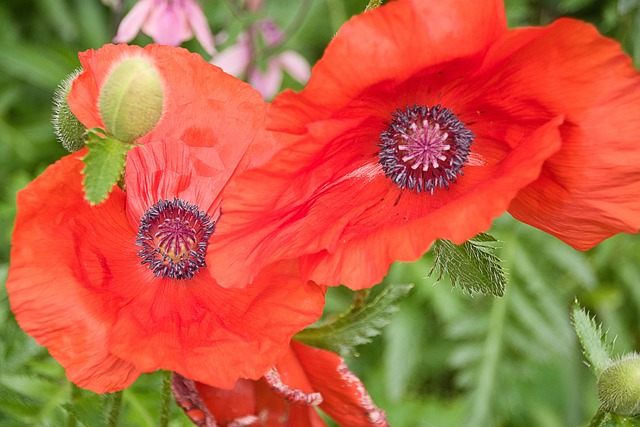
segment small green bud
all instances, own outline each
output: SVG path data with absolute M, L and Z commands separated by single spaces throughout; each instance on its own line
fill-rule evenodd
M 125 60 L 115 67 L 102 88 L 99 100 L 99 110 L 107 131 L 121 141 L 130 143 L 151 131 L 161 118 L 163 107 L 163 90 L 160 77 L 154 65 L 142 57 L 133 57 Z
M 598 379 L 598 395 L 604 409 L 615 414 L 627 416 L 640 414 L 640 355 L 636 354 L 630 354 L 614 362 L 601 373 Z
M 86 128 L 82 125 L 71 111 L 67 99 L 74 80 L 83 70 L 79 68 L 75 70 L 62 81 L 54 92 L 52 122 L 55 135 L 67 151 L 74 152 L 84 147 L 88 139 Z

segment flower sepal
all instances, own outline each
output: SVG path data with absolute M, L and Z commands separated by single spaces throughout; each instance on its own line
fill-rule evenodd
M 85 126 L 75 117 L 68 104 L 67 98 L 74 80 L 82 72 L 82 68 L 78 68 L 61 81 L 54 93 L 52 122 L 55 135 L 64 148 L 70 152 L 74 152 L 84 147 L 88 138 Z

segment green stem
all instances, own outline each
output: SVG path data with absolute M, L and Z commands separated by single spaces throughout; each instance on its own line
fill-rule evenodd
M 369 0 L 369 1 L 365 9 L 365 12 L 367 12 L 376 8 L 382 5 L 383 4 L 383 0 Z
M 106 404 L 107 419 L 106 426 L 109 427 L 116 427 L 118 423 L 120 412 L 122 400 L 122 391 L 118 391 L 107 395 Z
M 506 292 L 503 297 L 494 299 L 491 311 L 487 337 L 485 342 L 483 354 L 484 354 L 478 385 L 474 396 L 470 413 L 468 414 L 466 426 L 473 427 L 486 425 L 489 414 L 490 400 L 494 391 L 496 373 L 499 367 L 504 328 L 507 316 L 508 298 L 510 293 Z
M 159 427 L 167 427 L 169 422 L 169 418 L 171 410 L 171 385 L 172 371 L 162 371 L 161 395 L 161 399 L 160 418 Z

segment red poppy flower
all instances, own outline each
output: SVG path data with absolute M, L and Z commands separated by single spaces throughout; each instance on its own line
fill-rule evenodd
M 19 193 L 7 287 L 12 308 L 21 327 L 43 345 L 65 367 L 68 377 L 79 386 L 98 392 L 116 391 L 130 385 L 140 373 L 164 368 L 215 386 L 232 387 L 238 378 L 258 379 L 287 349 L 292 335 L 321 316 L 324 290 L 312 283 L 301 281 L 296 263 L 280 262 L 267 266 L 250 286 L 228 290 L 219 286 L 205 262 L 209 241 L 215 239 L 215 223 L 220 217 L 220 193 L 255 137 L 260 134 L 264 104 L 258 92 L 202 60 L 174 48 L 156 47 L 144 51 L 160 63 L 174 62 L 188 78 L 183 81 L 184 92 L 196 94 L 190 85 L 212 80 L 217 88 L 198 94 L 198 101 L 179 103 L 173 95 L 181 93 L 180 85 L 171 86 L 162 124 L 167 136 L 155 129 L 145 145 L 136 146 L 128 153 L 125 179 L 126 193 L 116 187 L 106 201 L 94 208 L 85 201 L 81 182 L 84 150 L 61 159 Z M 131 49 L 123 45 L 94 52 L 94 58 L 119 52 L 127 54 Z M 164 68 L 161 74 L 168 82 L 175 81 L 175 69 Z M 98 117 L 82 117 L 86 126 Z M 95 63 L 106 68 L 101 59 Z
M 306 427 L 321 427 L 326 425 L 315 409 L 316 405 L 341 426 L 358 427 L 381 427 L 388 426 L 385 413 L 376 407 L 360 380 L 349 370 L 343 360 L 337 354 L 292 341 L 290 350 L 271 371 L 258 381 L 239 380 L 233 389 L 225 390 L 205 385 L 177 375 L 173 378 L 173 391 L 178 403 L 194 423 L 201 426 L 216 425 L 223 427 L 229 426 Z
M 600 36 L 592 26 L 565 18 L 547 27 L 507 30 L 502 0 L 444 1 L 399 0 L 353 18 L 343 26 L 313 70 L 309 85 L 299 93 L 284 92 L 274 100 L 266 126 L 278 134 L 281 148 L 269 163 L 246 174 L 236 182 L 225 207 L 235 220 L 222 225 L 217 243 L 258 270 L 265 260 L 301 256 L 306 276 L 332 286 L 341 283 L 355 289 L 368 287 L 380 281 L 393 261 L 415 261 L 439 238 L 461 243 L 489 228 L 493 219 L 509 209 L 517 218 L 544 230 L 583 250 L 618 232 L 636 232 L 640 226 L 640 189 L 638 132 L 640 125 L 640 78 L 616 43 Z M 210 267 L 216 272 L 235 263 L 233 258 L 219 250 Z M 220 271 L 219 281 L 232 284 L 237 278 Z

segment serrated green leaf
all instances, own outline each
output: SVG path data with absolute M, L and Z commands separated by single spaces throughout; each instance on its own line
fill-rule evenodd
M 434 264 L 429 274 L 438 269 L 438 281 L 444 274 L 448 275 L 453 285 L 471 293 L 476 292 L 498 296 L 502 296 L 505 290 L 506 280 L 504 272 L 500 264 L 500 260 L 493 252 L 495 248 L 491 244 L 497 240 L 484 232 L 460 245 L 456 245 L 446 240 L 438 240 L 433 244 Z
M 398 311 L 398 304 L 409 292 L 414 285 L 408 284 L 388 285 L 374 298 L 369 298 L 352 307 L 350 311 L 340 315 L 336 318 L 322 324 L 310 327 L 295 335 L 295 339 L 312 346 L 332 351 L 342 356 L 354 355 L 356 346 L 371 342 L 372 338 L 380 334 L 382 329 L 389 323 L 392 315 Z
M 575 300 L 572 315 L 573 325 L 583 349 L 583 353 L 591 370 L 597 377 L 611 363 L 612 349 L 612 345 L 608 343 L 606 333 L 602 332 L 601 325 L 596 324 L 595 320 L 589 316 L 583 308 Z
M 122 175 L 125 165 L 126 154 L 132 146 L 124 143 L 113 137 L 100 135 L 98 130 L 91 130 L 89 133 L 89 140 L 86 144 L 88 148 L 88 153 L 83 159 L 85 166 L 82 172 L 84 175 L 83 185 L 85 190 L 85 198 L 93 205 L 98 204 L 105 200 Z

